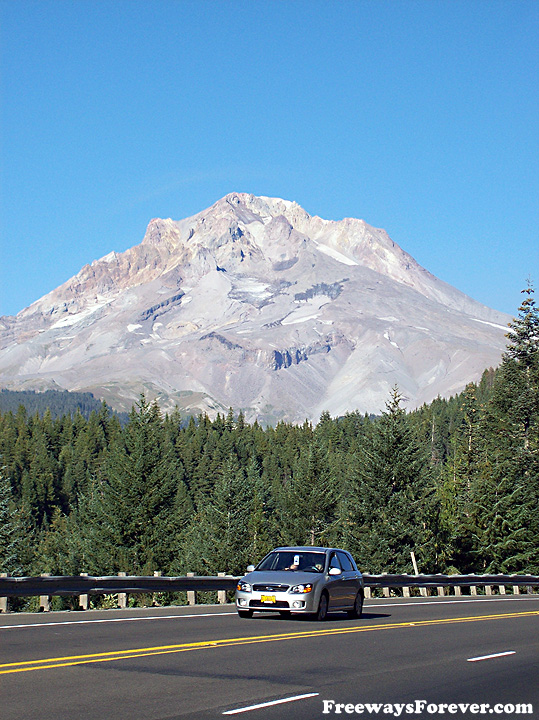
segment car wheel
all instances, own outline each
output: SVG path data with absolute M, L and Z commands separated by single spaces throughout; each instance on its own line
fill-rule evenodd
M 318 621 L 323 621 L 327 618 L 328 606 L 328 597 L 326 592 L 323 592 L 320 598 L 318 609 L 316 613 L 314 614 L 313 618 Z
M 356 619 L 361 618 L 363 609 L 363 602 L 364 600 L 362 592 L 358 592 L 355 599 L 353 608 L 347 612 L 350 618 Z
M 240 618 L 252 618 L 253 614 L 253 610 L 238 610 L 238 614 Z

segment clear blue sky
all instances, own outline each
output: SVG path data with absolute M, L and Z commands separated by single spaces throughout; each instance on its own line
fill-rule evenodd
M 539 121 L 539 2 L 533 0 L 155 0 L 1 0 L 1 314 L 14 314 L 68 279 L 85 264 L 114 250 L 122 251 L 140 242 L 151 217 L 180 219 L 206 208 L 228 192 L 239 191 L 293 199 L 309 212 L 332 220 L 354 215 L 388 231 L 390 236 L 432 273 L 493 308 L 516 314 L 528 275 L 539 292 Z

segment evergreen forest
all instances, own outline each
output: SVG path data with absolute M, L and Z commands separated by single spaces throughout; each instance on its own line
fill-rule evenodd
M 278 423 L 274 428 L 246 422 L 241 412 L 209 417 L 184 418 L 177 411 L 164 416 L 157 404 L 142 396 L 123 424 L 104 403 L 86 417 L 79 410 L 56 417 L 49 411 L 32 414 L 22 406 L 0 413 L 0 571 L 16 576 L 41 574 L 72 575 L 80 573 L 146 575 L 159 571 L 166 575 L 243 573 L 247 564 L 257 562 L 275 545 L 332 545 L 349 549 L 364 573 L 413 572 L 409 552 L 414 551 L 421 572 L 500 573 L 539 573 L 539 315 L 532 286 L 527 287 L 517 316 L 509 326 L 507 347 L 499 368 L 486 370 L 479 384 L 470 383 L 462 393 L 406 413 L 398 387 L 394 388 L 380 417 L 370 417 L 354 412 L 333 419 L 325 412 L 316 425 Z
M 72 414 L 78 411 L 86 418 L 94 411 L 99 411 L 101 402 L 90 393 L 83 393 L 70 391 L 46 390 L 42 392 L 30 391 L 14 391 L 6 389 L 0 389 L 0 413 L 11 411 L 16 412 L 19 405 L 23 405 L 29 413 L 42 415 L 48 410 L 54 419 L 66 414 Z M 129 416 L 125 412 L 115 413 L 124 425 Z

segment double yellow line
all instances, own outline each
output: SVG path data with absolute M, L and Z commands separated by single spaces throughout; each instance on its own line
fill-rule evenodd
M 50 658 L 10 663 L 0 664 L 0 674 L 17 673 L 57 668 L 83 664 L 106 662 L 159 655 L 223 647 L 290 640 L 300 640 L 305 638 L 415 627 L 495 620 L 539 616 L 539 611 L 530 611 L 466 617 L 415 621 L 411 622 L 365 625 L 350 627 L 324 628 L 319 627 L 306 631 L 247 637 L 230 638 L 189 643 L 122 650 L 108 652 Z

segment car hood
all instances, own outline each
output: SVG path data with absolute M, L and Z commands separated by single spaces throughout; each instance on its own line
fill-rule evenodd
M 251 584 L 285 584 L 290 586 L 309 583 L 314 584 L 325 578 L 325 574 L 321 573 L 294 571 L 257 571 L 255 570 L 244 576 L 243 580 Z

